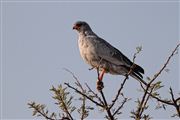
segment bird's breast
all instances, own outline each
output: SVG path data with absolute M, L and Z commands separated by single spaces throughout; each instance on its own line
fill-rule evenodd
M 86 61 L 86 63 L 87 63 L 94 67 L 97 66 L 99 60 L 100 60 L 96 53 L 96 46 L 94 42 L 93 44 L 93 41 L 86 39 L 80 37 L 78 41 L 79 48 L 80 54 L 84 61 Z

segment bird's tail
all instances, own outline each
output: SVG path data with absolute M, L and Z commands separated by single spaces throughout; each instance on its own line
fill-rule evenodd
M 143 79 L 142 75 L 139 73 L 138 74 L 134 72 L 133 72 L 129 75 L 131 76 L 142 83 L 147 86 L 147 84 Z
M 147 85 L 147 84 L 143 79 L 142 73 L 143 75 L 144 73 L 144 69 L 138 65 L 136 63 L 133 69 L 131 75 L 130 73 L 131 76 L 145 85 Z

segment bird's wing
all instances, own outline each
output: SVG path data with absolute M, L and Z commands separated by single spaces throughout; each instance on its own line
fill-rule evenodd
M 132 67 L 131 66 L 133 63 L 123 54 L 117 49 L 111 45 L 106 41 L 101 38 L 97 37 L 96 41 L 97 41 L 96 47 L 97 47 L 96 51 L 97 55 L 103 59 L 104 59 L 114 64 L 119 65 L 124 65 L 128 67 Z

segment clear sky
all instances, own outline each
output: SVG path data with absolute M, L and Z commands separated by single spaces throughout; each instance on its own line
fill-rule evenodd
M 82 20 L 88 22 L 95 33 L 106 40 L 117 48 L 132 60 L 132 58 L 137 46 L 143 46 L 143 51 L 137 56 L 136 63 L 142 66 L 145 70 L 144 79 L 148 76 L 152 77 L 162 66 L 166 59 L 177 44 L 179 39 L 179 15 L 178 11 L 179 3 L 171 0 L 159 1 L 142 1 L 107 2 L 103 1 L 95 2 L 90 2 L 86 1 L 82 2 L 54 2 L 46 0 L 37 2 L 24 0 L 24 2 L 13 0 L 3 0 L 1 3 L 1 54 L 1 71 L 1 108 L 2 112 L 1 117 L 5 119 L 32 119 L 32 111 L 28 109 L 27 102 L 34 101 L 45 104 L 47 105 L 50 111 L 58 111 L 53 101 L 51 92 L 49 90 L 52 85 L 56 86 L 65 82 L 74 83 L 72 76 L 70 74 L 63 70 L 63 68 L 69 68 L 79 79 L 81 83 L 88 83 L 95 91 L 96 85 L 96 71 L 89 71 L 88 68 L 91 68 L 81 59 L 77 44 L 77 32 L 72 30 L 72 25 L 78 20 Z M 158 80 L 162 80 L 165 87 L 160 92 L 163 98 L 169 98 L 169 87 L 171 86 L 176 94 L 179 92 L 179 58 L 177 54 L 168 66 L 170 70 L 168 73 L 164 72 L 161 75 Z M 136 90 L 139 88 L 139 84 L 131 77 L 126 84 L 124 90 L 124 95 L 133 99 L 125 105 L 120 118 L 129 118 L 129 113 L 135 106 L 135 101 L 141 94 Z M 114 76 L 107 74 L 104 78 L 104 82 L 105 86 L 104 91 L 109 102 L 114 95 L 123 80 L 123 76 Z M 150 101 L 150 110 L 146 112 L 154 118 L 163 119 L 170 118 L 172 112 L 175 109 L 169 106 L 166 111 L 162 110 L 155 110 L 156 101 Z M 103 118 L 103 114 L 99 112 L 93 112 L 89 118 Z

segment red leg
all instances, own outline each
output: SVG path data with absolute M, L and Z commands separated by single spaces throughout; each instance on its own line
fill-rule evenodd
M 106 72 L 104 68 L 101 73 L 98 77 L 98 80 L 102 81 L 105 71 Z

